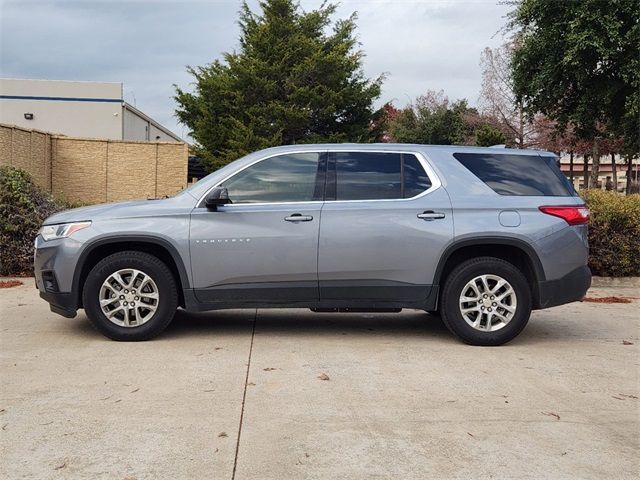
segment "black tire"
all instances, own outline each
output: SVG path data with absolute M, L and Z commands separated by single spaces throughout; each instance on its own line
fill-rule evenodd
M 523 273 L 509 262 L 493 257 L 478 257 L 464 262 L 457 266 L 449 275 L 445 281 L 441 296 L 440 311 L 443 321 L 449 330 L 467 344 L 481 346 L 496 346 L 504 344 L 515 338 L 525 327 L 529 319 L 531 311 L 531 290 L 527 280 Z M 495 331 L 481 331 L 473 327 L 466 322 L 460 310 L 459 302 L 462 291 L 466 284 L 476 277 L 489 274 L 499 276 L 511 284 L 517 299 L 517 304 L 513 316 L 509 322 L 501 328 Z
M 171 271 L 163 262 L 153 255 L 138 251 L 123 251 L 108 256 L 96 264 L 88 275 L 83 288 L 83 305 L 88 318 L 94 327 L 108 338 L 119 341 L 141 341 L 150 339 L 160 334 L 169 324 L 173 318 L 178 305 L 178 295 L 176 282 Z M 110 275 L 119 270 L 130 268 L 140 270 L 150 277 L 156 285 L 158 292 L 157 309 L 150 319 L 138 326 L 131 326 L 127 327 L 118 325 L 109 320 L 100 307 L 100 291 L 103 283 Z

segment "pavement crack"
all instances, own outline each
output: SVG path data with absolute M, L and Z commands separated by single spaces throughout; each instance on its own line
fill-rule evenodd
M 251 363 L 257 318 L 258 309 L 256 308 L 254 315 L 251 338 L 245 380 L 241 409 L 235 452 L 232 474 L 231 480 L 235 480 L 239 449 L 241 438 L 246 397 Z

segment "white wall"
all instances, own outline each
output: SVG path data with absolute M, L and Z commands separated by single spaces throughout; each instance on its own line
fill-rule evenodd
M 170 141 L 168 142 L 183 141 L 177 135 L 171 134 L 159 124 L 137 109 L 126 102 L 123 107 L 124 132 L 123 135 L 123 140 L 142 141 Z
M 0 79 L 0 123 L 9 124 L 77 137 L 122 139 L 122 83 L 33 80 Z M 31 121 L 24 118 L 24 113 L 32 113 L 34 117 Z M 36 99 L 14 98 L 3 98 L 7 96 L 14 97 L 39 97 Z M 45 100 L 41 97 L 54 97 Z
M 149 122 L 135 113 L 131 110 L 123 106 L 123 119 L 124 123 L 123 136 L 123 140 L 142 141 L 147 141 L 151 139 L 148 134 Z

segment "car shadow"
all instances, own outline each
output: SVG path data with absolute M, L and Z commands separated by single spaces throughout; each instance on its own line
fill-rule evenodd
M 448 344 L 462 344 L 448 330 L 440 317 L 416 310 L 404 310 L 400 313 L 315 313 L 305 309 L 294 309 L 280 310 L 261 309 L 256 313 L 256 309 L 225 310 L 194 313 L 179 309 L 172 322 L 157 340 L 162 340 L 242 335 L 251 334 L 256 319 L 256 333 L 262 335 L 273 335 L 302 336 L 311 335 L 329 337 L 384 335 L 399 338 L 420 338 L 426 341 L 444 342 Z M 548 318 L 535 319 L 535 312 L 525 330 L 515 339 L 506 345 L 513 347 L 591 339 L 593 334 L 574 323 L 568 324 Z M 82 310 L 73 322 L 65 318 L 63 329 L 66 334 L 77 335 L 87 338 L 94 338 L 100 335 L 90 324 Z
M 451 336 L 440 318 L 420 311 L 405 310 L 401 314 L 391 313 L 315 313 L 305 309 L 275 310 L 261 309 L 256 313 L 254 309 L 195 313 L 179 310 L 172 323 L 163 334 L 164 338 L 208 334 L 244 334 L 252 331 L 254 318 L 256 322 L 256 332 L 262 335 L 304 335 L 308 334 L 330 336 L 383 334 L 382 335 L 443 338 Z

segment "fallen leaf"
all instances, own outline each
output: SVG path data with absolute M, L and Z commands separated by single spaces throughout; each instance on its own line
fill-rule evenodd
M 608 297 L 584 297 L 581 301 L 585 302 L 596 303 L 621 304 L 624 304 L 633 302 L 629 298 L 614 296 Z
M 23 282 L 16 280 L 9 280 L 5 281 L 0 281 L 0 288 L 9 288 L 17 286 L 23 285 Z
M 628 394 L 623 394 L 619 393 L 618 395 L 622 397 L 634 399 L 638 399 L 638 397 L 634 395 Z
M 225 432 L 220 432 L 218 435 L 218 437 L 228 437 L 228 434 Z
M 623 340 L 622 344 L 625 345 L 634 345 L 634 343 L 630 341 L 624 340 Z
M 319 379 L 325 381 L 329 381 L 330 379 L 330 378 L 327 374 L 323 373 L 317 377 Z
M 276 370 L 276 368 L 270 367 L 262 369 L 265 371 L 272 371 Z
M 55 467 L 54 466 L 54 470 L 58 470 L 62 469 L 66 467 L 66 462 L 63 462 L 63 463 Z
M 467 433 L 470 437 L 474 438 L 476 437 L 472 434 L 468 432 Z
M 558 414 L 551 412 L 540 412 L 543 414 L 547 416 L 551 416 L 555 417 L 558 421 L 560 420 L 560 416 Z
M 223 349 L 223 347 L 215 347 L 214 350 L 219 350 Z

